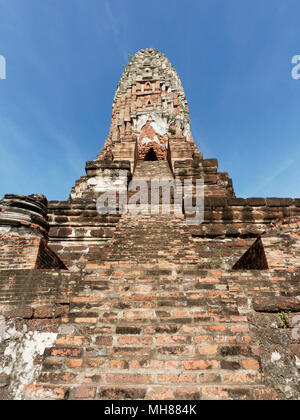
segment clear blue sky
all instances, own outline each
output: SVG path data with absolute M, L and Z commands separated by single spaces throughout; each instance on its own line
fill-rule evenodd
M 300 53 L 300 0 L 21 0 L 0 0 L 0 55 L 5 56 L 7 64 L 7 80 L 0 80 L 0 196 L 9 193 L 29 194 L 42 193 L 50 199 L 66 200 L 76 179 L 84 174 L 85 160 L 94 160 L 101 149 L 109 129 L 113 96 L 128 54 L 133 54 L 140 49 L 150 47 L 158 49 L 165 53 L 179 74 L 189 102 L 194 139 L 206 158 L 218 158 L 220 170 L 229 172 L 237 196 L 300 197 L 300 112 L 300 81 L 291 77 L 292 57 Z

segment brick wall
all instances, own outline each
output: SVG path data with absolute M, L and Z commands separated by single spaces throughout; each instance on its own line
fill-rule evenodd
M 271 227 L 257 239 L 254 243 L 234 266 L 233 269 L 264 269 L 271 268 L 280 271 L 292 271 L 300 268 L 300 218 L 295 216 L 280 219 L 271 224 Z
M 65 265 L 60 259 L 54 252 L 52 249 L 50 249 L 47 243 L 44 239 L 41 239 L 39 246 L 36 262 L 36 264 L 34 268 L 41 269 L 68 269 Z
M 282 273 L 254 271 L 226 272 L 219 270 L 201 270 L 174 265 L 129 267 L 111 263 L 100 268 L 83 272 L 1 271 L 0 276 L 0 320 L 5 336 L 1 349 L 7 364 L 8 347 L 19 356 L 19 349 L 14 347 L 16 330 L 22 331 L 21 340 L 24 350 L 33 349 L 32 343 L 42 339 L 45 346 L 38 355 L 34 350 L 26 360 L 35 376 L 26 375 L 28 370 L 24 364 L 20 382 L 15 380 L 20 368 L 18 363 L 0 373 L 3 397 L 33 399 L 145 399 L 295 399 L 299 397 L 297 360 L 299 340 L 293 338 L 293 318 L 299 314 L 300 304 L 296 296 L 299 291 L 299 273 Z M 291 312 L 283 323 L 281 311 Z
M 31 268 L 35 268 L 40 245 L 41 239 L 40 237 L 29 237 L 27 236 L 21 237 L 17 235 L 4 235 L 0 237 L 0 251 L 1 255 L 0 264 L 0 269 L 4 269 L 13 268 L 18 269 Z
M 205 197 L 205 203 L 204 222 L 198 226 L 189 226 L 191 237 L 190 246 L 198 249 L 199 256 L 204 265 L 207 261 L 208 267 L 216 266 L 231 268 L 250 247 L 257 238 L 268 229 L 272 221 L 288 216 L 296 216 L 300 214 L 300 199 L 261 198 Z M 49 245 L 60 257 L 69 268 L 79 268 L 86 263 L 97 263 L 103 259 L 103 252 L 113 236 L 121 215 L 99 215 L 96 210 L 95 200 L 85 198 L 61 202 L 49 202 L 50 241 Z
M 47 219 L 47 201 L 45 197 L 40 195 L 25 196 L 15 195 L 5 195 L 4 199 L 0 201 L 0 251 L 1 255 L 0 262 L 0 270 L 12 268 L 17 269 L 42 268 L 51 268 L 55 269 L 66 268 L 62 262 L 54 252 L 47 246 L 49 226 Z

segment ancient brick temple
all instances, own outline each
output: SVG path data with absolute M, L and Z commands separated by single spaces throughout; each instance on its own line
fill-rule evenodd
M 47 201 L 43 195 L 5 195 L 0 204 L 0 398 L 7 399 L 298 399 L 300 395 L 299 380 L 300 358 L 300 199 L 278 198 L 236 198 L 228 173 L 218 172 L 217 159 L 204 159 L 192 137 L 187 102 L 179 77 L 166 57 L 157 50 L 147 49 L 137 52 L 125 69 L 115 94 L 110 131 L 101 153 L 95 160 L 86 164 L 86 175 L 77 181 L 67 201 Z M 187 224 L 187 209 L 184 202 L 176 206 L 173 191 L 170 214 L 164 213 L 162 197 L 156 213 L 144 211 L 139 214 L 121 211 L 120 198 L 116 193 L 117 209 L 106 214 L 98 212 L 97 202 L 103 195 L 122 187 L 131 199 L 136 193 L 129 188 L 134 180 L 144 180 L 148 189 L 149 206 L 152 198 L 151 181 L 156 178 L 178 181 L 204 179 L 204 221 L 198 224 Z M 191 188 L 190 193 L 195 202 L 197 189 Z

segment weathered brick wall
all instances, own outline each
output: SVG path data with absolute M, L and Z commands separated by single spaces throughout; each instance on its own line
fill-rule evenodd
M 282 198 L 253 198 L 219 197 L 207 197 L 205 200 L 205 206 L 204 223 L 198 226 L 190 226 L 193 235 L 205 238 L 226 238 L 239 237 L 243 238 L 252 237 L 257 237 L 268 229 L 271 222 L 285 217 L 296 216 L 300 214 L 300 199 Z
M 24 385 L 34 382 L 38 376 L 40 371 L 44 353 L 46 348 L 54 344 L 60 329 L 62 317 L 67 316 L 69 309 L 69 294 L 76 294 L 77 278 L 73 272 L 72 279 L 69 274 L 63 271 L 53 272 L 34 270 L 0 270 L 0 399 L 21 399 Z
M 186 158 L 181 157 L 178 161 L 179 156 L 188 155 L 184 151 L 190 144 L 181 141 L 180 145 L 177 142 L 170 145 L 171 161 L 175 177 L 175 178 L 183 181 L 186 179 L 193 179 L 194 183 L 198 179 L 203 179 L 205 187 L 205 196 L 207 197 L 211 196 L 216 197 L 234 197 L 234 194 L 232 180 L 228 177 L 228 173 L 217 172 L 218 164 L 217 159 L 204 159 L 197 149 L 197 145 L 193 145 L 194 150 L 191 151 Z M 176 147 L 175 152 L 173 149 Z
M 70 198 L 75 200 L 79 198 L 90 199 L 95 199 L 102 193 L 123 185 L 126 187 L 131 176 L 130 173 L 131 164 L 129 159 L 124 159 L 123 155 L 123 161 L 113 160 L 99 160 L 88 162 L 86 164 L 86 176 L 80 178 L 80 180 L 76 181 L 75 187 L 72 188 Z M 132 154 L 133 164 L 135 161 L 135 153 L 133 148 L 132 150 Z
M 299 288 L 299 271 L 291 276 L 291 282 L 286 284 L 286 289 L 290 286 L 290 290 L 282 291 L 280 296 L 275 297 L 270 294 L 264 297 L 257 297 L 252 300 L 253 310 L 248 316 L 251 327 L 252 336 L 256 346 L 256 353 L 260 355 L 261 364 L 265 379 L 266 384 L 276 389 L 279 398 L 285 400 L 289 399 L 298 400 L 299 396 L 300 340 L 300 311 Z
M 151 148 L 155 156 L 155 160 L 167 160 L 167 155 L 168 135 L 161 136 L 155 132 L 154 128 L 150 125 L 154 122 L 150 120 L 142 128 L 138 142 L 138 160 L 146 160 L 148 154 Z M 157 138 L 159 139 L 159 143 L 157 142 Z M 144 140 L 146 137 L 147 141 Z
M 0 252 L 1 256 L 0 261 L 0 269 L 5 269 L 12 268 L 18 269 L 31 268 L 35 268 L 41 239 L 39 236 L 33 237 L 14 235 L 2 235 L 0 238 Z
M 257 239 L 240 259 L 235 264 L 233 268 L 236 269 L 265 269 L 270 268 L 278 270 L 292 271 L 300 268 L 300 218 L 296 216 L 291 216 L 291 217 L 280 219 L 272 223 L 270 228 Z
M 66 268 L 65 266 L 55 254 L 47 245 L 49 226 L 47 219 L 47 201 L 45 197 L 40 195 L 25 196 L 15 195 L 5 195 L 4 199 L 0 200 L 0 251 L 1 255 L 0 262 L 0 269 L 8 269 L 51 268 L 55 269 Z
M 119 263 L 80 273 L 28 271 L 9 271 L 0 273 L 1 294 L 2 340 L 0 347 L 2 354 L 2 398 L 54 399 L 230 399 L 299 398 L 298 382 L 299 378 L 298 360 L 299 340 L 292 337 L 292 320 L 288 317 L 299 315 L 299 273 L 277 273 L 270 271 L 225 272 L 221 270 L 201 270 L 166 264 L 162 267 L 123 266 Z M 21 370 L 21 363 L 12 364 L 21 349 L 28 355 L 20 380 L 16 380 Z M 292 311 L 283 324 L 281 310 Z M 20 300 L 19 291 L 23 286 L 25 292 Z M 35 344 L 39 341 L 44 344 L 36 350 Z
M 68 268 L 75 269 L 80 269 L 88 262 L 101 261 L 103 250 L 107 242 L 111 240 L 116 225 L 120 219 L 120 215 L 117 214 L 99 215 L 96 209 L 96 202 L 90 199 L 78 199 L 64 202 L 49 202 L 49 222 L 51 227 L 49 234 L 49 246 L 62 260 Z
M 0 263 L 0 270 L 5 269 L 29 269 L 33 268 L 42 269 L 66 269 L 66 267 L 56 254 L 48 246 L 46 240 L 38 236 L 20 236 L 18 231 L 15 235 L 4 235 L 0 237 L 0 252 L 1 256 Z
M 252 198 L 247 199 L 231 197 L 205 197 L 205 204 L 204 221 L 201 225 L 188 227 L 192 236 L 190 246 L 197 249 L 204 267 L 216 267 L 231 268 L 250 247 L 258 236 L 268 229 L 272 221 L 289 216 L 296 216 L 300 214 L 300 199 Z M 88 262 L 92 264 L 104 260 L 104 249 L 112 239 L 117 225 L 120 219 L 120 214 L 102 215 L 97 214 L 95 201 L 86 199 L 78 199 L 65 202 L 49 202 L 50 239 L 49 245 L 60 257 L 69 269 L 77 269 Z M 142 173 L 138 170 L 138 175 L 142 178 Z
M 244 269 L 242 270 L 248 269 L 252 269 L 261 270 L 268 269 L 269 267 L 264 248 L 261 237 L 259 237 L 251 246 L 241 258 L 241 259 L 234 264 L 233 269 Z
M 262 241 L 266 255 L 270 268 L 281 270 L 292 270 L 296 268 L 300 268 L 300 217 L 286 217 L 286 218 L 279 220 L 272 224 L 270 229 L 262 236 Z
M 54 250 L 50 249 L 47 243 L 44 239 L 41 239 L 39 247 L 36 262 L 36 264 L 34 268 L 39 269 L 68 269 L 65 265 L 60 259 L 53 251 Z

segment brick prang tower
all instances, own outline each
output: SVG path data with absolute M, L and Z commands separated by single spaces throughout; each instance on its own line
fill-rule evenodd
M 217 159 L 205 159 L 193 139 L 187 102 L 180 79 L 166 56 L 155 49 L 144 49 L 133 56 L 124 71 L 114 97 L 110 130 L 101 152 L 95 160 L 86 163 L 86 175 L 77 180 L 67 201 L 49 201 L 42 195 L 5 195 L 0 204 L 0 399 L 299 399 L 300 293 L 300 199 L 282 198 L 236 198 L 228 173 L 219 172 Z M 186 203 L 175 201 L 174 192 L 170 197 L 170 213 L 166 214 L 161 189 L 155 213 L 149 211 L 153 198 L 153 179 L 193 183 L 190 192 L 195 203 L 196 180 L 204 179 L 204 221 L 198 224 L 189 224 Z M 142 180 L 146 186 L 148 202 L 139 214 L 122 211 L 117 193 L 117 210 L 103 215 L 97 207 L 97 200 L 116 189 L 126 191 L 129 204 L 135 192 L 129 187 L 134 180 Z

